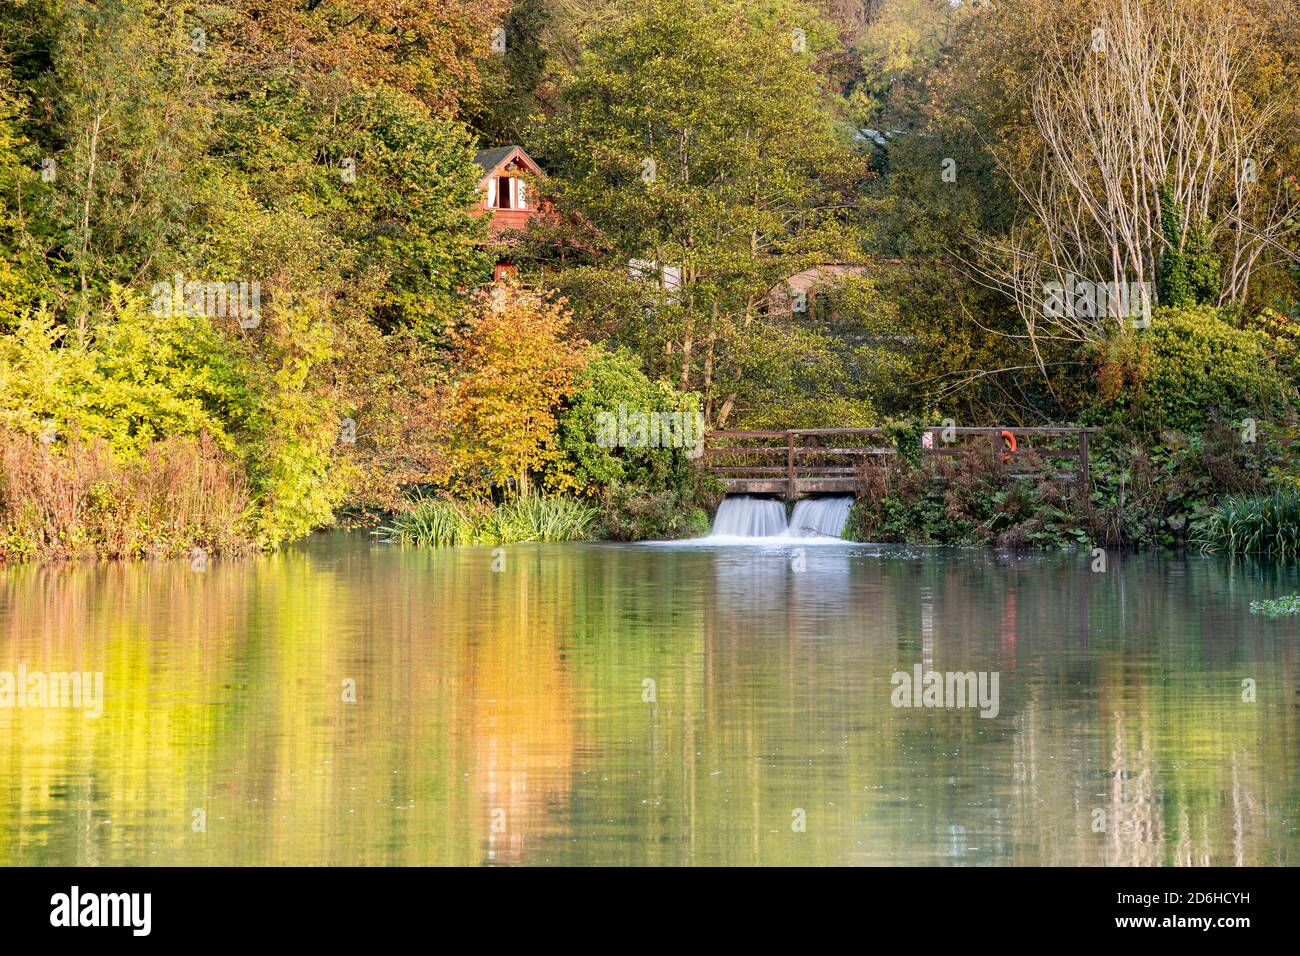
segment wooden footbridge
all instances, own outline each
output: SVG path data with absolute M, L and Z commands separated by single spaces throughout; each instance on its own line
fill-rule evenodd
M 767 431 L 712 431 L 706 436 L 705 466 L 723 481 L 729 493 L 772 494 L 794 499 L 825 493 L 854 493 L 857 489 L 858 475 L 870 460 L 882 461 L 898 453 L 880 428 L 852 429 L 794 429 Z M 1023 472 L 1027 456 L 1058 472 L 1068 463 L 1067 476 L 1085 491 L 1089 472 L 1089 436 L 1099 428 L 1043 427 L 959 427 L 939 425 L 924 429 L 921 455 L 957 455 L 981 448 L 996 456 L 1011 473 Z

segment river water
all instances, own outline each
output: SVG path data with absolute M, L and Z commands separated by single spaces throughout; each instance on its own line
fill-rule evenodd
M 19 567 L 0 570 L 0 671 L 103 673 L 101 716 L 74 707 L 0 706 L 0 864 L 838 864 L 1295 865 L 1300 862 L 1300 625 L 1250 614 L 1250 601 L 1300 591 L 1295 570 L 1195 556 L 1111 557 L 1106 572 L 1093 573 L 1089 557 L 867 546 L 758 546 L 569 544 L 429 550 L 384 545 L 360 532 L 334 532 L 250 561 L 175 562 Z M 897 688 L 919 670 L 996 677 L 997 707 L 934 706 Z

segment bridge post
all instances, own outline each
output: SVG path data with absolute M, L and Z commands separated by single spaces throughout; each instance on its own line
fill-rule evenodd
M 792 431 L 786 430 L 787 456 L 787 496 L 788 500 L 794 500 L 796 493 L 796 485 L 794 455 L 794 435 Z
M 1077 477 L 1078 481 L 1078 491 L 1081 501 L 1086 506 L 1088 498 L 1088 493 L 1090 473 L 1089 460 L 1089 432 L 1085 429 L 1078 432 L 1078 445 L 1079 455 L 1077 460 L 1079 472 Z

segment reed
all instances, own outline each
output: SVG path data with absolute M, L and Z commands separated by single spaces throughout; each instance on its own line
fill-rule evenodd
M 1226 498 L 1201 522 L 1194 539 L 1204 551 L 1217 553 L 1263 555 L 1282 558 L 1300 558 L 1300 490 L 1280 488 L 1269 494 Z
M 592 536 L 600 512 L 594 507 L 575 498 L 526 496 L 495 505 L 488 502 L 426 498 L 420 499 L 411 510 L 397 515 L 389 525 L 381 529 L 381 533 L 404 543 L 426 546 L 490 545 L 530 541 L 565 541 L 584 540 Z
M 216 554 L 250 550 L 252 505 L 243 470 L 208 439 L 169 439 L 148 447 L 139 459 L 119 463 L 103 442 L 71 440 L 54 447 L 17 432 L 0 429 L 0 560 L 17 560 L 84 557 L 129 558 L 175 556 L 199 547 Z

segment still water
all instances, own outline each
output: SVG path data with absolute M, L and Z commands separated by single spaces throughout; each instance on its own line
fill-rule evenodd
M 214 561 L 200 574 L 183 562 L 0 569 L 0 670 L 103 672 L 102 717 L 67 708 L 0 708 L 0 864 L 838 864 L 1295 865 L 1300 862 L 1300 626 L 1250 614 L 1250 601 L 1300 590 L 1296 571 L 1199 557 L 1112 557 L 1106 573 L 1092 573 L 1087 555 L 1038 555 L 864 546 L 538 545 L 429 551 L 379 544 L 363 533 L 334 533 L 252 561 Z M 891 676 L 923 669 L 997 673 L 1000 699 L 996 718 L 970 708 L 894 708 Z

